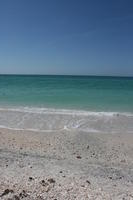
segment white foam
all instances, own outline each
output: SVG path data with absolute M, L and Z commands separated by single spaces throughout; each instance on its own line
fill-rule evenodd
M 48 108 L 32 107 L 0 107 L 0 111 L 11 111 L 18 112 L 31 113 L 46 114 L 44 113 L 49 114 L 60 114 L 65 115 L 63 114 L 68 115 L 82 115 L 87 116 L 91 115 L 98 116 L 117 116 L 122 115 L 129 116 L 133 116 L 133 113 L 123 112 L 106 112 L 98 111 L 100 112 L 94 111 L 77 110 L 63 109 Z
M 79 110 L 71 110 L 59 109 L 47 108 L 27 107 L 4 107 L 0 108 L 0 128 L 6 128 L 16 130 L 23 130 L 41 132 L 50 132 L 66 130 L 71 131 L 71 130 L 75 130 L 91 132 L 100 132 L 98 131 L 107 132 L 133 132 L 133 114 L 131 113 L 104 112 L 95 112 Z
M 0 128 L 3 129 L 13 130 L 18 131 L 25 131 L 38 132 L 43 132 L 41 133 L 46 132 L 57 132 L 57 130 L 45 130 L 35 129 L 21 128 L 17 128 L 11 127 L 0 125 Z M 60 132 L 62 130 L 61 128 Z M 58 131 L 59 131 L 59 130 L 58 129 Z

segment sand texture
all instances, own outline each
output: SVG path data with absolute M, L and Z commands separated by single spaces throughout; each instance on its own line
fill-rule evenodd
M 133 200 L 133 134 L 129 133 L 98 133 L 84 132 L 76 130 L 71 131 L 65 130 L 50 132 L 41 132 L 24 131 L 4 129 L 0 129 L 0 200 L 17 200 L 21 199 L 32 200 L 91 200 L 95 199 L 100 200 Z

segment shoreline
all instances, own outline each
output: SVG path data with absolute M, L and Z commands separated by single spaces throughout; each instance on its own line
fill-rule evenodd
M 18 107 L 13 108 L 9 107 L 7 108 L 0 108 L 0 128 L 6 128 L 10 130 L 16 130 L 40 132 L 53 132 L 66 130 L 70 132 L 75 130 L 80 131 L 98 133 L 120 133 L 125 132 L 125 134 L 128 133 L 132 133 L 133 131 L 133 114 L 131 113 L 104 112 L 98 112 L 82 111 L 58 109 L 38 108 L 20 107 L 22 108 Z
M 69 131 L 65 130 L 58 132 L 44 132 L 46 133 L 27 131 L 19 131 L 3 129 L 0 128 L 0 153 L 0 196 L 6 191 L 9 193 L 0 197 L 0 199 L 16 199 L 14 198 L 23 199 L 56 199 L 60 200 L 65 199 L 77 199 L 75 200 L 84 199 L 96 199 L 116 200 L 124 198 L 127 199 L 133 199 L 132 185 L 133 187 L 133 176 L 132 172 L 133 168 L 133 151 L 132 147 L 133 139 L 133 134 L 118 133 L 114 134 L 84 132 L 76 130 Z
M 0 111 L 14 111 L 19 112 L 36 113 L 42 113 L 61 114 L 65 114 L 72 115 L 70 114 L 81 115 L 103 115 L 107 116 L 118 115 L 133 116 L 133 111 L 128 111 L 110 110 L 107 111 L 103 110 L 93 110 L 85 109 L 65 108 L 61 108 L 55 107 L 57 108 L 52 107 L 48 107 L 40 106 L 40 107 L 36 105 L 37 106 L 33 105 L 16 105 L 18 106 L 12 105 L 0 105 Z

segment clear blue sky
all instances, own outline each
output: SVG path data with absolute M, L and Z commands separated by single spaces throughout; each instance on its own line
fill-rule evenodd
M 69 74 L 88 75 L 92 74 L 97 75 L 120 75 L 133 76 L 133 0 L 0 0 L 0 73 L 41 74 Z

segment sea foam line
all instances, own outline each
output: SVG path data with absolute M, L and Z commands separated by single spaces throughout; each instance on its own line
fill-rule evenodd
M 0 111 L 6 111 L 4 112 L 8 111 L 17 112 L 29 113 L 46 114 L 57 114 L 64 115 L 62 114 L 67 115 L 75 115 L 92 116 L 111 116 L 109 117 L 116 116 L 120 116 L 118 115 L 127 116 L 133 116 L 133 113 L 125 112 L 106 112 L 98 111 L 100 112 L 93 111 L 77 110 L 63 109 L 47 108 L 31 107 L 0 107 Z
M 64 128 L 60 129 L 49 129 L 51 130 L 47 129 L 48 130 L 42 129 L 44 130 L 40 129 L 35 129 L 21 128 L 7 127 L 9 126 L 0 125 L 1 130 L 2 129 L 5 129 L 17 131 L 22 131 L 37 132 L 44 133 L 62 131 L 64 130 L 69 131 L 75 130 L 75 128 L 68 128 L 65 124 Z M 88 128 L 86 129 L 78 129 L 78 131 L 90 132 L 94 133 L 98 133 L 101 132 L 95 129 Z
M 54 130 L 55 129 L 49 130 L 50 129 L 46 130 L 45 129 L 43 130 L 39 129 L 35 129 L 21 128 L 17 128 L 11 127 L 0 125 L 0 128 L 3 129 L 13 130 L 18 131 L 24 131 L 37 132 L 43 132 L 41 133 L 46 132 L 55 132 L 64 130 L 66 129 L 62 129 Z

